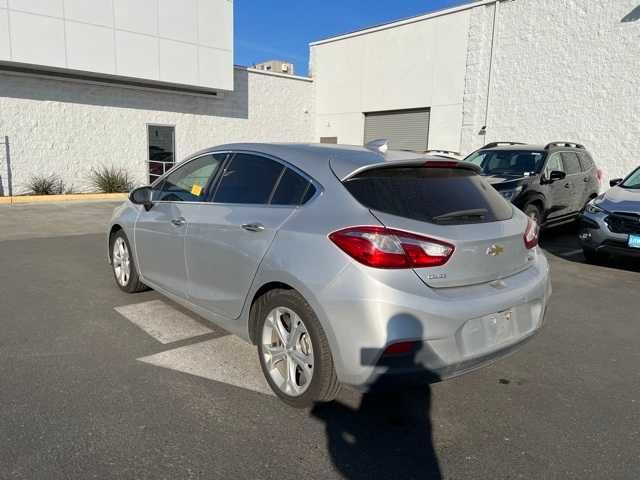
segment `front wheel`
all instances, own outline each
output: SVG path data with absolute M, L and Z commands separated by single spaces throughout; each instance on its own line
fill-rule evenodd
M 526 215 L 537 223 L 537 225 L 542 226 L 542 214 L 541 210 L 537 205 L 533 204 L 529 204 L 524 207 L 523 211 Z
M 271 388 L 280 399 L 289 405 L 298 408 L 306 408 L 319 401 L 327 402 L 333 400 L 339 391 L 339 386 L 328 341 L 314 312 L 302 296 L 293 290 L 271 290 L 261 297 L 254 304 L 252 314 L 257 315 L 258 349 L 260 363 L 264 374 Z
M 135 293 L 148 289 L 140 280 L 137 268 L 131 252 L 131 249 L 127 237 L 123 231 L 119 230 L 110 238 L 111 263 L 115 281 L 119 288 L 128 293 Z

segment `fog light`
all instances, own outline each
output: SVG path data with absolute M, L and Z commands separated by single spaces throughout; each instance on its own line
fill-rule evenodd
M 591 233 L 587 231 L 583 231 L 585 232 L 581 232 L 578 236 L 581 241 L 587 241 L 591 239 L 592 237 Z

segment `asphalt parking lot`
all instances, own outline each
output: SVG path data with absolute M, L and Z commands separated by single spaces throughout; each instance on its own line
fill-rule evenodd
M 542 242 L 552 265 L 554 292 L 543 332 L 520 351 L 488 368 L 420 390 L 389 396 L 369 397 L 345 389 L 336 402 L 309 410 L 290 409 L 268 393 L 261 379 L 254 350 L 153 292 L 127 296 L 115 287 L 105 256 L 103 228 L 114 204 L 0 206 L 0 478 L 32 479 L 103 478 L 352 478 L 445 478 L 514 479 L 519 478 L 640 479 L 640 264 L 620 260 L 600 267 L 585 264 L 569 226 L 544 233 Z

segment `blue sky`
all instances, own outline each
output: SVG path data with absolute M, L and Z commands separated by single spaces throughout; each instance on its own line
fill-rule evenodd
M 235 0 L 235 64 L 247 65 L 275 58 L 294 62 L 297 74 L 306 75 L 308 68 L 308 43 L 330 36 L 386 22 L 466 3 L 469 0 L 287 0 Z

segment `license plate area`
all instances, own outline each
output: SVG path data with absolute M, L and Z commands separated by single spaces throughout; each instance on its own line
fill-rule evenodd
M 460 332 L 465 357 L 474 356 L 495 350 L 501 346 L 511 343 L 518 338 L 518 327 L 515 320 L 515 312 L 511 309 L 471 320 L 465 324 Z
M 636 248 L 640 249 L 640 235 L 629 235 L 628 244 L 629 248 Z

